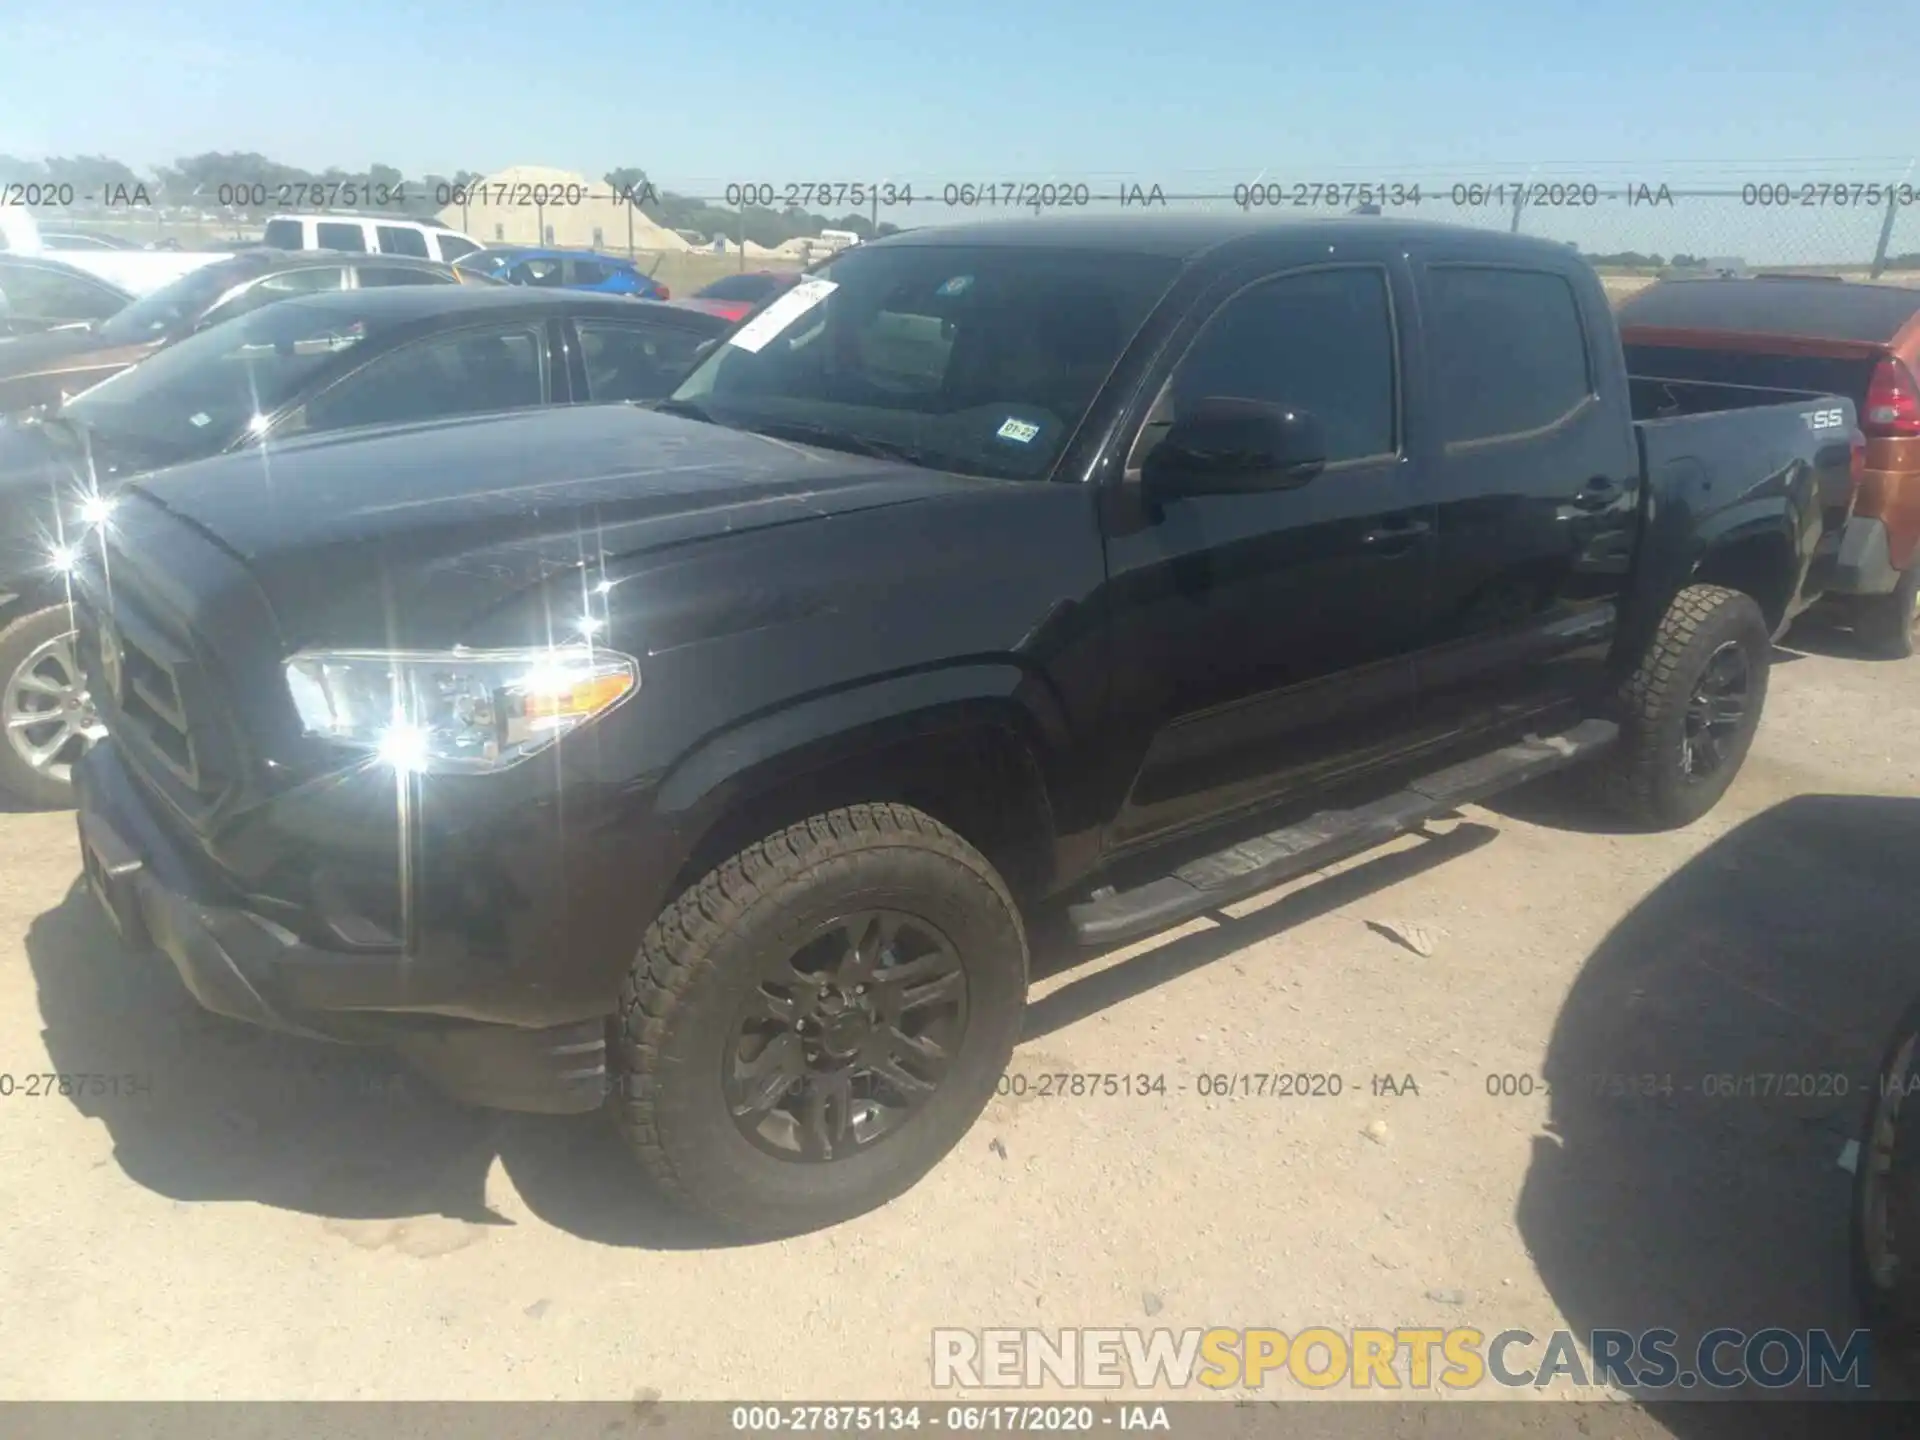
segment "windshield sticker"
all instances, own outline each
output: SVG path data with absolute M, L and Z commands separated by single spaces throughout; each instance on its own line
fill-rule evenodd
M 811 277 L 795 285 L 728 338 L 728 344 L 756 354 L 801 316 L 815 307 L 837 288 L 837 282 Z
M 1009 417 L 996 432 L 999 437 L 1022 444 L 1030 443 L 1040 432 L 1040 425 Z
M 939 286 L 935 293 L 942 297 L 954 297 L 965 293 L 973 283 L 973 277 L 969 275 L 960 275 L 949 279 Z
M 204 427 L 211 423 L 212 417 L 205 412 L 199 412 L 189 417 L 190 423 L 196 427 Z

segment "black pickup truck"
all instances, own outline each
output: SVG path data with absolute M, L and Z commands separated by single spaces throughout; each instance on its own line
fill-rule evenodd
M 110 735 L 74 767 L 86 876 L 125 939 L 163 951 L 206 1007 L 288 1033 L 391 1045 L 457 1097 L 513 1110 L 610 1110 L 659 1186 L 742 1234 L 783 1234 L 852 1216 L 909 1187 L 960 1139 L 991 1096 L 1022 1027 L 1030 925 L 1042 914 L 1090 946 L 1145 935 L 1389 838 L 1440 812 L 1580 760 L 1639 822 L 1684 825 L 1712 807 L 1741 765 L 1761 714 L 1774 632 L 1797 601 L 1823 530 L 1821 495 L 1857 463 L 1851 405 L 1825 398 L 1637 423 L 1612 315 L 1596 275 L 1565 246 L 1373 217 L 1279 225 L 1194 217 L 1153 222 L 1047 219 L 919 231 L 848 251 L 743 322 L 667 401 L 467 419 L 282 446 L 269 477 L 220 457 L 135 484 L 74 569 L 79 652 Z

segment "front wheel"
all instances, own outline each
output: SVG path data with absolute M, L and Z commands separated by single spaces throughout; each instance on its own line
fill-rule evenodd
M 1692 823 L 1714 807 L 1740 770 L 1756 732 L 1767 689 L 1772 651 L 1769 629 L 1756 602 L 1745 594 L 1718 586 L 1694 585 L 1681 590 L 1674 598 L 1619 696 L 1622 739 L 1605 762 L 1608 793 L 1617 808 L 1648 829 L 1669 829 Z
M 25 615 L 0 632 L 0 789 L 34 806 L 53 808 L 72 802 L 71 766 L 103 732 L 74 653 L 72 620 L 65 606 L 57 606 Z
M 620 1081 L 613 1112 L 639 1162 L 669 1196 L 745 1238 L 773 1238 L 842 1222 L 909 1189 L 961 1139 L 987 1104 L 1010 1056 L 1024 1017 L 1028 951 L 1020 915 L 1005 885 L 986 859 L 947 827 L 906 805 L 872 804 L 834 810 L 793 825 L 741 851 L 688 888 L 650 925 L 621 996 L 617 1042 Z

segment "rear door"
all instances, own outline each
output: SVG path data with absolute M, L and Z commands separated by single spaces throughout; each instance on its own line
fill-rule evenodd
M 1432 585 L 1419 643 L 1422 725 L 1437 738 L 1493 730 L 1567 700 L 1596 702 L 1619 619 L 1638 522 L 1640 470 L 1624 393 L 1617 363 L 1606 363 L 1617 340 L 1599 283 L 1583 270 L 1526 264 L 1455 263 L 1436 244 L 1419 256 L 1421 324 L 1430 363 L 1432 422 L 1424 431 L 1423 473 L 1437 518 Z
M 1382 262 L 1326 265 L 1247 277 L 1210 303 L 1211 312 L 1161 384 L 1127 456 L 1128 485 L 1181 411 L 1203 397 L 1237 395 L 1313 412 L 1327 433 L 1327 469 L 1298 489 L 1174 498 L 1142 524 L 1110 524 L 1107 538 L 1115 650 L 1113 711 L 1125 746 L 1144 746 L 1128 796 L 1108 841 L 1122 847 L 1288 797 L 1396 751 L 1415 721 L 1412 651 L 1425 601 L 1434 516 L 1416 481 L 1406 436 L 1400 376 L 1412 366 L 1403 319 L 1409 303 L 1405 270 Z

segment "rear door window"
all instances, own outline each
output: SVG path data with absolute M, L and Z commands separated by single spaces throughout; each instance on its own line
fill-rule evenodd
M 582 319 L 577 324 L 591 401 L 626 401 L 658 398 L 670 394 L 691 370 L 705 336 L 697 331 L 655 324 L 646 325 Z
M 418 258 L 431 258 L 425 235 L 421 231 L 404 226 L 378 225 L 375 230 L 380 253 L 403 255 Z
M 1430 266 L 1426 273 L 1432 365 L 1439 399 L 1441 432 L 1448 443 L 1514 438 L 1540 431 L 1570 417 L 1593 393 L 1585 332 L 1575 294 L 1565 277 L 1551 272 L 1450 264 Z
M 317 248 L 362 253 L 368 250 L 364 228 L 359 222 L 335 222 L 321 221 L 316 224 Z
M 508 279 L 515 284 L 546 287 L 564 287 L 564 279 L 562 261 L 550 258 L 529 258 L 514 265 L 509 272 Z
M 303 236 L 301 222 L 295 219 L 277 218 L 267 222 L 263 232 L 263 244 L 274 248 L 297 251 L 303 248 Z
M 370 288 L 396 286 L 445 284 L 458 283 L 455 276 L 429 269 L 395 265 L 365 264 L 357 267 L 358 283 L 361 288 Z

